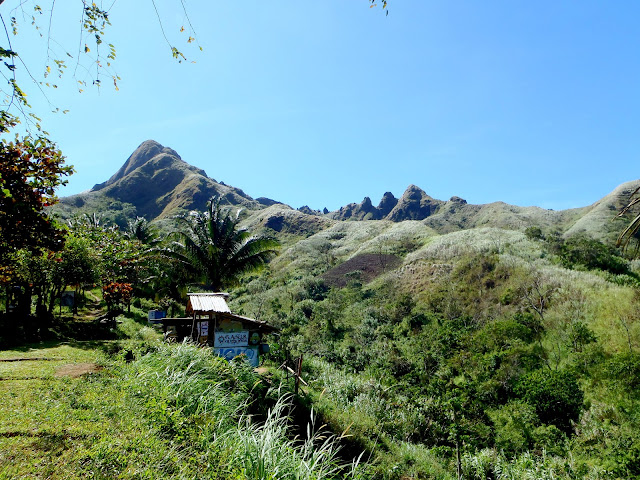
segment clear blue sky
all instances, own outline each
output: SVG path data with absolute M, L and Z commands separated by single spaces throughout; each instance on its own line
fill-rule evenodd
M 640 110 L 640 2 L 564 1 L 390 0 L 388 17 L 365 0 L 189 1 L 187 6 L 202 52 L 185 42 L 188 32 L 179 33 L 180 25 L 187 25 L 177 0 L 156 0 L 168 37 L 197 63 L 178 64 L 172 60 L 150 1 L 116 2 L 111 11 L 112 28 L 106 33 L 117 48 L 116 72 L 122 77 L 118 93 L 108 86 L 78 94 L 70 71 L 58 90 L 47 91 L 51 101 L 69 114 L 44 115 L 45 126 L 78 171 L 60 194 L 70 196 L 109 178 L 143 140 L 153 139 L 176 150 L 188 162 L 204 169 L 210 177 L 240 188 L 253 197 L 265 196 L 299 207 L 335 209 L 369 195 L 375 205 L 386 190 L 400 196 L 409 184 L 416 184 L 437 199 L 461 196 L 471 203 L 504 202 L 558 209 L 589 205 L 621 183 L 638 178 Z M 79 45 L 78 2 L 59 2 L 53 21 L 53 38 L 75 54 Z M 13 47 L 24 55 L 35 75 L 44 69 L 43 43 L 32 43 L 27 23 L 23 25 Z M 23 79 L 37 112 L 45 110 L 42 97 Z M 7 18 L 13 3 L 6 1 L 0 11 Z

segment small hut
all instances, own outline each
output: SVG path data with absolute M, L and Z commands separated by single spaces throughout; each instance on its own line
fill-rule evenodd
M 166 335 L 180 341 L 187 337 L 202 345 L 213 347 L 217 354 L 228 360 L 240 355 L 245 355 L 252 366 L 258 366 L 260 354 L 269 350 L 269 346 L 263 343 L 263 336 L 278 330 L 264 322 L 231 313 L 226 301 L 229 295 L 225 293 L 190 293 L 188 297 L 186 312 L 189 317 L 185 318 L 169 318 L 163 319 L 163 328 Z

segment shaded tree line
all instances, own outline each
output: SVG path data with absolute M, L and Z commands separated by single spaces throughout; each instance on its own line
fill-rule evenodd
M 245 272 L 260 269 L 276 252 L 277 242 L 269 238 L 252 235 L 239 226 L 239 218 L 215 198 L 209 202 L 207 213 L 193 212 L 179 219 L 182 230 L 163 235 L 142 217 L 129 222 L 127 229 L 104 225 L 97 214 L 74 218 L 64 227 L 56 224 L 55 220 L 43 215 L 54 227 L 61 240 L 55 246 L 39 244 L 26 245 L 22 243 L 7 251 L 2 257 L 3 276 L 1 280 L 5 304 L 2 337 L 12 336 L 16 339 L 39 338 L 45 335 L 54 317 L 56 307 L 61 308 L 61 294 L 71 288 L 75 294 L 75 307 L 86 302 L 86 291 L 96 288 L 100 288 L 108 315 L 112 318 L 124 308 L 129 308 L 133 297 L 142 297 L 166 304 L 173 302 L 183 303 L 187 287 L 217 290 L 233 286 Z

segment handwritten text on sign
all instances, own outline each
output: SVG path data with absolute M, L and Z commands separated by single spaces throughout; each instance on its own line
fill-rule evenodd
M 259 360 L 258 347 L 234 347 L 232 348 L 214 348 L 215 353 L 229 361 L 238 356 L 244 354 L 249 363 L 256 368 L 259 364 Z
M 215 332 L 214 343 L 214 347 L 218 347 L 220 348 L 224 347 L 247 346 L 248 344 L 249 335 L 248 331 L 241 331 L 239 332 Z

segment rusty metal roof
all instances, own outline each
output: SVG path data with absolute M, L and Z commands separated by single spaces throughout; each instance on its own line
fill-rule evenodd
M 270 333 L 279 332 L 279 329 L 270 325 L 265 322 L 238 315 L 231 313 L 222 313 L 217 317 L 220 319 L 224 319 L 241 322 L 243 324 L 243 328 L 255 329 L 265 334 Z M 190 317 L 178 318 L 169 318 L 167 317 L 162 319 L 163 325 L 174 325 L 191 326 L 194 319 Z
M 267 324 L 266 322 L 257 320 L 242 316 L 231 313 L 222 313 L 221 318 L 230 320 L 239 321 L 245 325 L 250 325 L 263 333 L 269 333 L 277 332 L 281 331 L 277 328 Z
M 188 301 L 186 309 L 187 314 L 197 313 L 230 313 L 230 310 L 226 302 L 228 295 L 227 293 L 190 293 L 188 296 Z

